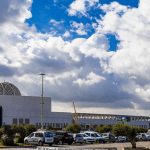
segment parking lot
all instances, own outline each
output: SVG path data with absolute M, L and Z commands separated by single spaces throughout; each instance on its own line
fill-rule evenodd
M 80 150 L 84 149 L 83 150 L 86 148 L 86 150 L 93 148 L 93 150 L 97 148 L 117 148 L 117 150 L 124 150 L 121 148 L 126 147 L 131 147 L 131 143 L 130 142 L 127 142 L 123 143 L 117 143 L 101 144 L 96 144 L 98 143 L 92 144 L 78 144 L 68 145 L 70 146 L 66 145 L 55 145 L 51 147 L 47 146 L 48 145 L 34 147 L 28 148 L 30 147 L 22 148 L 2 148 L 0 149 L 11 150 L 35 150 L 33 149 L 38 150 L 48 150 L 52 149 L 59 150 L 59 148 L 64 148 L 63 150 L 67 149 L 70 150 L 77 150 L 82 149 Z M 136 142 L 136 146 L 139 147 L 145 147 L 150 148 L 150 141 L 140 141 L 142 142 L 138 141 L 140 142 Z

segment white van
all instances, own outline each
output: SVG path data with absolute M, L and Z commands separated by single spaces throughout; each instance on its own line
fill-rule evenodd
M 53 146 L 51 145 L 55 142 L 54 141 L 53 133 L 48 131 L 39 131 L 35 132 L 32 132 L 29 136 L 24 138 L 24 142 L 26 145 L 31 144 L 33 144 L 41 146 L 44 144 L 49 144 L 49 146 Z

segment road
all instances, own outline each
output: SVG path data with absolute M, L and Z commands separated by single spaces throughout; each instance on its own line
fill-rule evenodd
M 64 150 L 80 150 L 78 149 L 83 150 L 92 150 L 88 148 L 93 148 L 93 150 L 97 148 L 99 148 L 101 150 L 103 149 L 101 148 L 106 148 L 102 150 L 104 150 L 107 148 L 117 148 L 117 150 L 122 150 L 123 147 L 131 147 L 131 143 L 127 142 L 125 143 L 118 143 L 102 144 L 89 144 L 77 145 L 79 144 L 73 145 L 68 145 L 70 146 L 66 145 L 60 146 L 60 145 L 49 147 L 45 146 L 39 147 L 40 146 L 28 148 L 2 148 L 0 149 L 7 150 L 59 150 L 59 148 L 63 149 Z M 145 147 L 150 148 L 150 141 L 141 141 L 143 142 L 138 142 L 136 143 L 137 147 Z

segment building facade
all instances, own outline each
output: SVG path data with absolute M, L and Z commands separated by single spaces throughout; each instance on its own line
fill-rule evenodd
M 41 127 L 41 103 L 42 99 L 41 97 L 27 96 L 21 96 L 21 92 L 19 90 L 16 86 L 12 84 L 7 82 L 2 82 L 4 83 L 0 83 L 0 106 L 1 104 L 0 111 L 0 126 L 4 125 L 4 124 L 8 125 L 15 124 L 33 124 L 37 127 Z M 43 125 L 45 128 L 49 125 L 50 125 L 54 128 L 62 128 L 75 122 L 76 122 L 75 114 L 73 113 L 61 112 L 52 112 L 51 109 L 51 98 L 49 97 L 44 97 L 43 100 L 44 103 L 43 108 Z M 80 124 L 85 124 L 85 128 L 88 123 L 92 129 L 95 126 L 105 125 L 110 124 L 108 125 L 113 125 L 117 123 L 117 117 L 121 116 L 122 115 L 102 114 L 78 113 L 77 113 L 77 117 Z M 130 121 L 124 123 L 127 124 L 132 125 L 138 127 L 150 128 L 149 121 L 150 117 L 142 116 L 127 116 L 130 117 Z
M 94 126 L 107 125 L 114 125 L 118 123 L 117 121 L 117 117 L 123 117 L 126 115 L 121 115 L 105 114 L 97 114 L 81 113 L 77 113 L 78 122 L 81 124 L 82 124 L 86 127 L 87 123 L 92 129 Z M 130 121 L 128 122 L 124 122 L 124 124 L 126 124 L 137 127 L 149 128 L 150 126 L 150 120 L 149 122 L 150 117 L 146 116 L 132 116 L 128 115 L 128 116 L 130 119 Z M 74 113 L 72 114 L 73 122 L 76 122 L 76 118 Z

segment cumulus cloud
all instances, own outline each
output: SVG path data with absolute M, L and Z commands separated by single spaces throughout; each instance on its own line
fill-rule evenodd
M 0 0 L 0 4 L 3 10 L 0 14 L 0 79 L 2 82 L 6 78 L 6 81 L 11 82 L 17 86 L 23 95 L 40 96 L 41 86 L 41 78 L 38 74 L 42 72 L 46 74 L 44 77 L 44 96 L 49 96 L 57 102 L 67 102 L 74 101 L 79 102 L 78 107 L 83 107 L 83 111 L 89 107 L 94 107 L 98 112 L 98 107 L 102 107 L 99 109 L 106 112 L 110 110 L 114 112 L 119 113 L 115 108 L 121 111 L 125 108 L 127 108 L 134 113 L 133 109 L 141 109 L 139 113 L 146 114 L 141 110 L 148 109 L 149 105 L 149 88 L 150 80 L 149 76 L 150 72 L 149 65 L 150 51 L 149 49 L 150 45 L 149 41 L 150 37 L 150 17 L 149 12 L 150 4 L 149 0 L 140 0 L 138 8 L 131 8 L 127 6 L 123 6 L 114 1 L 110 4 L 100 5 L 98 9 L 104 10 L 105 14 L 100 19 L 96 19 L 97 22 L 91 23 L 96 32 L 86 38 L 75 38 L 70 41 L 66 41 L 61 37 L 69 37 L 70 35 L 69 29 L 65 30 L 62 36 L 54 36 L 50 33 L 45 33 L 45 34 L 38 32 L 35 25 L 29 26 L 25 20 L 32 17 L 31 10 L 32 0 L 25 0 L 24 2 L 7 0 L 4 2 Z M 99 0 L 75 0 L 69 7 L 68 11 L 69 15 L 76 15 L 79 13 L 83 15 L 87 15 L 87 11 L 96 4 Z M 88 35 L 89 24 L 78 23 L 74 21 L 71 23 L 73 32 L 75 32 L 79 35 Z M 119 42 L 116 51 L 109 51 L 110 46 L 107 34 L 115 35 L 115 37 Z M 65 21 L 51 20 L 48 22 L 56 26 Z M 93 103 L 91 104 L 91 99 Z
M 59 21 L 57 21 L 53 19 L 48 22 L 51 23 L 55 26 L 58 26 L 60 24 L 65 22 L 63 20 Z
M 63 37 L 70 37 L 71 35 L 69 31 L 66 31 L 63 35 Z
M 72 30 L 70 31 L 75 32 L 79 35 L 87 35 L 87 31 L 90 29 L 88 29 L 89 25 L 88 23 L 85 25 L 82 24 L 84 23 L 78 23 L 74 21 L 72 21 L 71 24 Z
M 79 13 L 83 15 L 87 16 L 86 11 L 88 11 L 90 8 L 91 7 L 95 5 L 95 3 L 99 2 L 99 0 L 75 0 L 74 2 L 70 4 L 70 8 L 67 10 L 69 14 L 69 15 L 73 16 L 78 14 L 76 13 Z
M 107 63 L 103 62 L 101 64 L 109 74 L 111 72 L 118 74 L 121 76 L 134 76 L 138 77 L 149 80 L 148 76 L 150 72 L 149 67 L 149 63 L 148 59 L 150 58 L 149 42 L 149 28 L 150 30 L 149 21 L 149 16 L 145 16 L 145 12 L 150 6 L 149 2 L 144 0 L 141 0 L 138 8 L 129 8 L 122 6 L 118 3 L 114 2 L 109 5 L 104 5 L 100 8 L 106 11 L 106 15 L 102 17 L 102 20 L 99 20 L 98 32 L 106 34 L 115 34 L 117 40 L 121 41 L 118 45 L 118 49 L 112 56 L 108 61 Z M 121 16 L 117 13 L 123 11 L 124 13 Z M 147 3 L 147 5 L 144 4 Z
M 95 74 L 96 73 L 90 72 L 92 73 L 88 73 L 90 74 L 86 76 L 86 79 L 88 80 L 82 79 L 78 79 L 75 81 L 72 82 L 75 84 L 79 84 L 79 86 L 84 86 L 82 85 L 88 86 L 93 85 L 93 84 L 101 82 L 101 81 L 107 79 L 103 77 Z

